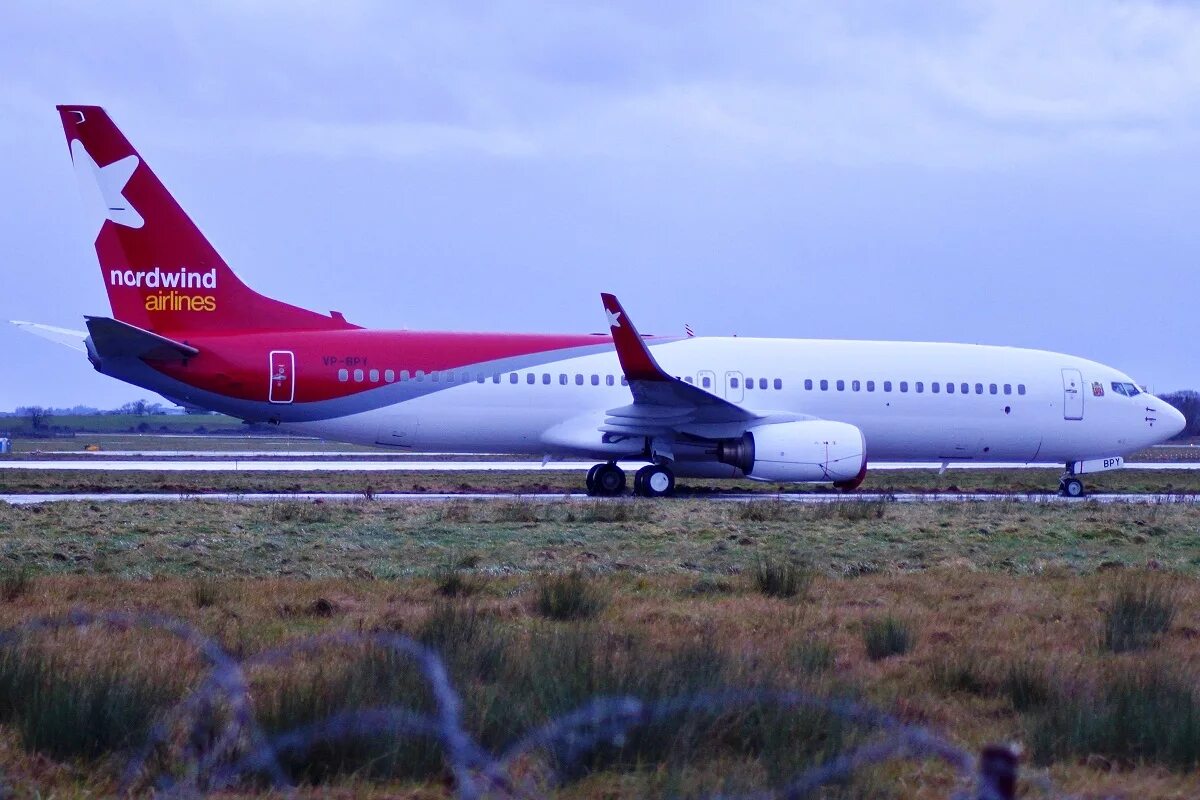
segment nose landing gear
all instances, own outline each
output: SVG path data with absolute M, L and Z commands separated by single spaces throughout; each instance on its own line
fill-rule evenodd
M 1060 478 L 1059 493 L 1065 497 L 1076 498 L 1085 496 L 1086 492 L 1082 481 L 1070 473 L 1068 473 Z

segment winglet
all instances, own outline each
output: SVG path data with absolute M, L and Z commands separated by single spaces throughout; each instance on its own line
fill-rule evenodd
M 601 293 L 602 300 L 619 360 L 626 377 L 630 381 L 667 381 L 672 380 L 661 368 L 656 361 L 617 298 L 613 294 Z

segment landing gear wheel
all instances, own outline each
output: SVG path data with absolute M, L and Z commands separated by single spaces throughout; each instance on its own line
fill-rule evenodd
M 595 475 L 604 464 L 597 464 L 589 468 L 586 477 L 586 486 L 588 496 L 593 496 L 598 493 L 595 481 Z
M 1080 479 L 1071 477 L 1073 478 L 1065 478 L 1060 481 L 1060 491 L 1063 496 L 1073 498 L 1083 497 L 1085 493 L 1084 485 Z
M 613 496 L 621 494 L 624 490 L 626 485 L 625 472 L 613 463 L 605 463 L 592 467 L 596 472 L 589 471 L 594 494 L 600 496 Z
M 635 476 L 635 493 L 645 497 L 661 497 L 673 493 L 675 482 L 674 476 L 670 469 L 661 465 L 649 465 L 638 470 Z

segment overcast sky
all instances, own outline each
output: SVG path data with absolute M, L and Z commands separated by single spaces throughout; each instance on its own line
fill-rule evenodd
M 262 292 L 374 327 L 578 332 L 604 329 L 599 291 L 616 291 L 642 331 L 678 335 L 687 321 L 701 334 L 966 341 L 1060 350 L 1111 364 L 1158 391 L 1199 387 L 1200 8 L 1185 2 L 962 2 L 606 3 L 190 2 L 8 2 L 0 6 L 0 136 L 6 185 L 0 224 L 0 316 L 82 329 L 82 315 L 110 313 L 54 104 L 102 104 L 240 276 Z M 113 406 L 148 393 L 95 374 L 82 355 L 0 324 L 0 410 L 27 404 Z

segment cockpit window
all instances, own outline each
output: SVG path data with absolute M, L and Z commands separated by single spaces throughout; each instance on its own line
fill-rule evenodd
M 1111 386 L 1114 392 L 1124 395 L 1128 397 L 1133 397 L 1139 395 L 1140 391 L 1136 385 L 1132 383 L 1112 382 Z

